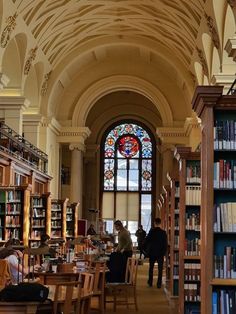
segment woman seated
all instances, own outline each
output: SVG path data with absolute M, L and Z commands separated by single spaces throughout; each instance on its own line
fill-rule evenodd
M 23 279 L 23 274 L 24 276 L 27 272 L 29 270 L 25 268 L 23 269 L 22 263 L 23 253 L 18 250 L 14 250 L 12 247 L 8 246 L 9 247 L 5 247 L 0 250 L 0 259 L 4 259 L 7 260 L 9 265 L 13 284 L 17 284 L 17 283 L 22 281 Z

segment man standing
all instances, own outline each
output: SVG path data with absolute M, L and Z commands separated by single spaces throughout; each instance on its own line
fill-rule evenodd
M 139 225 L 138 229 L 135 234 L 135 235 L 137 238 L 138 245 L 138 249 L 140 253 L 140 260 L 143 253 L 144 255 L 143 251 L 143 248 L 144 240 L 146 236 L 146 231 L 144 230 L 142 225 Z
M 154 221 L 154 228 L 151 229 L 148 234 L 145 241 L 147 246 L 149 247 L 149 273 L 148 284 L 151 288 L 153 281 L 153 270 L 155 262 L 159 263 L 158 264 L 158 273 L 157 288 L 161 288 L 162 282 L 163 263 L 167 248 L 167 236 L 166 232 L 162 229 L 161 228 L 161 219 L 159 218 L 155 218 Z

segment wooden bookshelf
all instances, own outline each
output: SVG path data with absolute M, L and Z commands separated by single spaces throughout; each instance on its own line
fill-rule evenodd
M 177 298 L 179 294 L 179 195 L 180 197 L 179 190 L 179 178 L 178 173 L 176 170 L 175 172 L 166 174 L 170 184 L 170 228 L 171 226 L 170 233 L 170 297 Z
M 235 249 L 235 232 L 228 232 L 230 224 L 228 219 L 228 226 L 218 222 L 222 218 L 225 220 L 234 213 L 234 218 L 233 222 L 236 223 L 235 218 L 235 205 L 230 209 L 234 208 L 230 213 L 229 206 L 222 216 L 218 216 L 222 204 L 231 203 L 236 204 L 235 166 L 236 154 L 235 145 L 236 95 L 223 95 L 223 86 L 197 86 L 192 102 L 193 109 L 201 119 L 202 133 L 201 153 L 202 179 L 202 215 L 201 219 L 202 233 L 202 249 L 201 253 L 202 257 L 201 278 L 202 279 L 201 292 L 202 299 L 201 306 L 201 313 L 216 313 L 219 306 L 225 307 L 226 299 L 230 300 L 231 291 L 235 296 L 236 288 L 236 282 L 235 278 L 225 278 L 229 269 L 229 275 L 235 276 L 235 263 L 226 265 L 226 275 L 224 265 L 222 270 L 218 271 L 218 265 L 216 257 L 225 255 L 225 248 L 230 247 Z M 231 178 L 227 175 L 231 172 Z M 233 254 L 231 250 L 230 256 Z M 218 276 L 223 278 L 216 278 Z
M 40 243 L 41 235 L 44 234 L 49 234 L 50 236 L 51 230 L 51 197 L 50 193 L 45 193 L 47 194 L 38 195 L 40 194 L 31 195 L 30 200 L 31 198 L 30 205 L 30 216 L 29 214 L 30 219 L 29 242 L 29 246 L 32 247 L 37 247 Z
M 24 245 L 27 245 L 29 223 L 28 219 L 29 207 L 29 201 L 31 186 L 27 185 L 19 187 L 0 187 L 0 241 L 6 241 L 11 238 L 15 238 L 20 240 Z
M 177 147 L 174 154 L 179 163 L 179 187 L 180 191 L 179 206 L 179 313 L 189 313 L 192 311 L 200 311 L 200 233 L 200 226 L 196 217 L 199 217 L 198 221 L 200 221 L 200 153 L 196 152 L 191 152 L 191 147 Z M 192 269 L 192 274 L 188 273 L 190 268 Z
M 171 231 L 171 227 L 170 210 L 170 186 L 168 185 L 164 185 L 163 188 L 163 192 L 162 194 L 164 198 L 163 208 L 164 216 L 164 220 L 163 227 L 166 231 L 167 235 L 167 243 L 166 262 L 166 287 L 169 291 L 170 289 L 170 275 L 171 271 L 170 254 Z
M 67 198 L 64 200 L 56 200 L 54 198 L 51 202 L 51 232 L 50 236 L 52 239 L 59 238 L 64 238 L 64 231 L 66 227 L 66 212 L 67 204 L 69 199 Z
M 67 204 L 66 209 L 66 217 L 65 222 L 66 222 L 64 235 L 65 239 L 72 239 L 78 236 L 78 218 L 79 204 L 80 204 L 79 202 L 77 203 Z

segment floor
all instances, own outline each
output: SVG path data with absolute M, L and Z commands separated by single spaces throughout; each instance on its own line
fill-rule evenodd
M 154 313 L 163 314 L 176 314 L 177 310 L 174 308 L 173 301 L 171 304 L 168 300 L 164 290 L 164 285 L 162 289 L 157 289 L 155 284 L 153 287 L 148 287 L 147 282 L 148 266 L 148 262 L 144 262 L 144 264 L 139 266 L 138 273 L 137 287 L 138 305 L 138 314 L 150 314 Z M 136 313 L 134 308 L 127 309 L 123 306 L 120 306 L 117 310 L 116 314 L 132 313 Z M 110 304 L 107 307 L 105 314 L 109 314 L 114 313 Z M 156 277 L 154 277 L 154 281 L 156 284 Z M 157 273 L 157 269 L 155 269 L 155 273 Z M 95 314 L 95 311 L 91 312 Z

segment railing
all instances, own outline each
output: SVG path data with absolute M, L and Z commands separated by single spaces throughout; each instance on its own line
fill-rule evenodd
M 24 138 L 24 137 L 20 135 L 13 130 L 4 123 L 0 121 L 0 150 L 4 151 L 18 159 L 23 161 L 40 171 L 47 174 L 48 159 L 48 155 L 43 152 Z
M 227 91 L 227 95 L 231 95 L 236 94 L 236 79 L 235 79 L 230 88 L 228 92 Z

